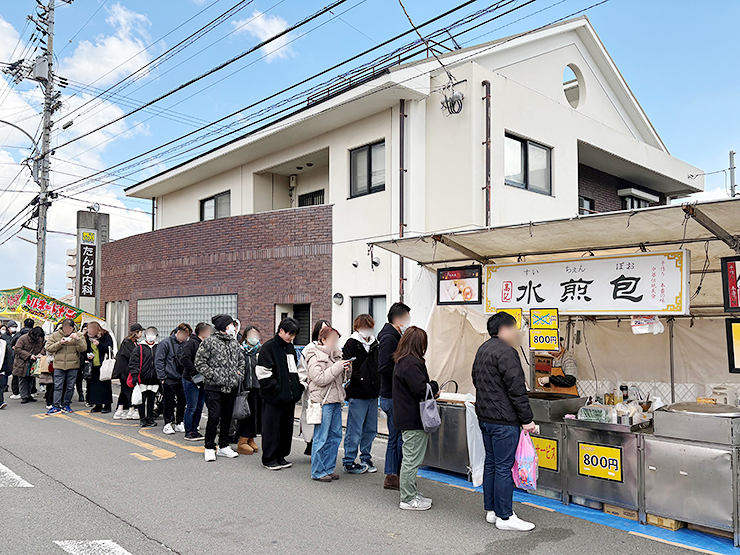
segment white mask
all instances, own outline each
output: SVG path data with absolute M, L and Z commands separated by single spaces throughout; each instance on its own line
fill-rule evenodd
M 233 325 L 229 325 L 226 329 L 226 332 L 230 337 L 235 338 L 237 334 L 237 330 L 236 329 Z
M 399 327 L 399 331 L 402 336 L 407 330 L 408 330 L 409 326 L 408 322 L 407 324 L 401 325 Z
M 372 334 L 373 330 L 369 329 L 361 329 L 357 332 L 365 339 L 367 339 L 372 336 Z
M 148 334 L 145 337 L 146 342 L 151 344 L 155 342 L 157 337 L 156 335 Z

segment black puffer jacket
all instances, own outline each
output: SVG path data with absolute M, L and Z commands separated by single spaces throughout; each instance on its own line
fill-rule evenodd
M 356 356 L 356 360 L 352 362 L 352 373 L 349 383 L 345 389 L 347 398 L 364 399 L 374 399 L 379 397 L 380 391 L 380 375 L 378 371 L 378 359 L 379 343 L 373 339 L 369 346 L 369 350 L 363 345 L 364 340 L 356 338 L 354 333 L 346 342 L 343 348 L 343 357 L 346 361 Z
M 115 379 L 119 379 L 127 380 L 129 373 L 128 367 L 133 349 L 138 346 L 130 338 L 125 338 L 122 342 L 117 353 L 112 378 Z
M 533 414 L 529 403 L 524 374 L 517 351 L 495 336 L 484 343 L 478 350 L 473 364 L 472 377 L 476 392 L 476 413 L 479 420 L 489 423 L 516 426 L 527 424 L 533 421 Z
M 403 358 L 395 364 L 393 378 L 393 423 L 396 429 L 401 431 L 424 430 L 421 418 L 420 404 L 427 396 L 427 383 L 431 386 L 433 396 L 437 394 L 439 387 L 436 381 L 430 381 L 425 363 L 414 356 L 410 355 Z
M 192 382 L 192 376 L 197 374 L 194 364 L 196 354 L 202 340 L 197 334 L 191 334 L 187 341 L 183 343 L 180 353 L 179 361 L 182 368 L 182 378 L 188 381 Z
M 159 385 L 160 381 L 158 379 L 154 362 L 157 348 L 157 344 L 151 346 L 145 344 L 137 344 L 132 350 L 129 360 L 129 365 L 128 369 L 134 384 L 139 383 L 146 385 Z
M 400 332 L 390 323 L 386 323 L 378 335 L 379 347 L 378 364 L 381 381 L 380 396 L 387 398 L 392 398 L 393 394 L 393 377 L 395 364 L 393 360 L 393 356 L 398 346 L 401 336 Z

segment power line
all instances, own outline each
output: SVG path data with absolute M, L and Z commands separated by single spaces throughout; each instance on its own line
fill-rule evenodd
M 80 33 L 90 22 L 98 13 L 105 5 L 109 0 L 103 0 L 99 6 L 90 16 L 80 28 L 68 42 L 64 46 L 59 52 L 56 56 L 61 56 L 61 55 L 67 47 L 70 44 L 75 40 Z

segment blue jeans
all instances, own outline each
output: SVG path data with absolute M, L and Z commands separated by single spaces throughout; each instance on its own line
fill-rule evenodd
M 183 418 L 186 434 L 193 433 L 197 430 L 200 422 L 205 399 L 205 391 L 187 380 L 183 379 L 183 388 L 186 400 L 186 406 Z
M 78 369 L 72 369 L 64 370 L 56 368 L 53 374 L 53 388 L 54 386 L 53 403 L 54 407 L 60 409 L 71 404 L 73 396 Z
M 372 399 L 348 399 L 348 412 L 345 436 L 343 465 L 351 465 L 356 460 L 359 445 L 361 463 L 371 462 L 371 452 L 372 444 L 377 434 L 378 410 L 378 398 Z
M 332 474 L 336 467 L 338 451 L 342 436 L 342 418 L 341 403 L 329 403 L 322 406 L 322 417 L 321 424 L 315 426 L 313 438 L 311 458 L 311 472 L 312 478 L 317 479 Z
M 394 427 L 393 420 L 393 400 L 390 398 L 380 397 L 380 407 L 385 413 L 387 418 L 388 438 L 386 453 L 386 460 L 384 474 L 396 476 L 399 474 L 399 470 L 402 458 L 402 450 L 403 442 L 401 432 Z
M 520 428 L 516 426 L 492 424 L 479 421 L 479 425 L 482 432 L 485 451 L 485 460 L 483 481 L 484 499 L 484 507 L 486 511 L 495 511 L 497 517 L 505 519 L 510 517 L 513 513 L 513 496 L 514 484 L 512 473 L 520 432 Z

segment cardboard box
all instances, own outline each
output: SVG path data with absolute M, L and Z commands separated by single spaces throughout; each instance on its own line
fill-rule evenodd
M 710 528 L 701 525 L 687 524 L 688 529 L 698 531 L 703 533 L 715 535 L 721 537 L 728 539 L 734 539 L 734 535 L 733 532 L 729 531 Z
M 638 511 L 633 509 L 628 509 L 605 503 L 603 507 L 603 512 L 611 515 L 616 516 L 634 521 L 639 521 Z
M 686 526 L 686 522 L 679 521 L 674 519 L 661 517 L 649 514 L 647 514 L 647 524 L 652 525 L 673 531 L 675 531 Z

